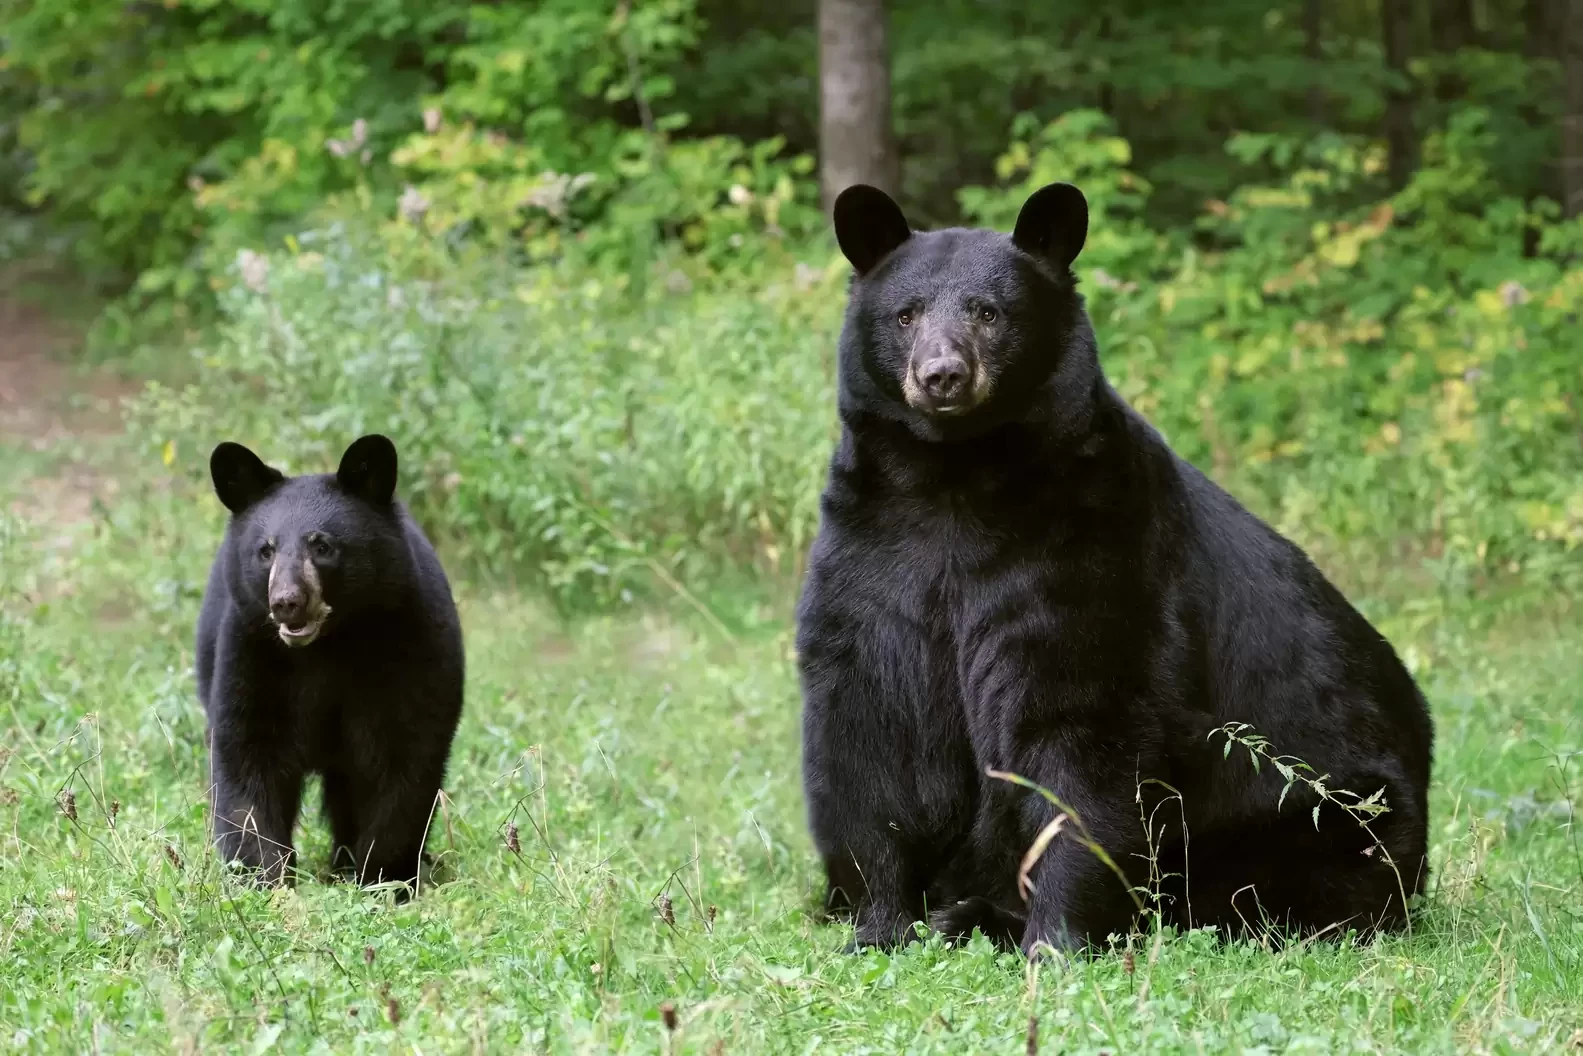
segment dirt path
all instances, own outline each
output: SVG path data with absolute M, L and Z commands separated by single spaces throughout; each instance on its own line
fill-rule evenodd
M 109 498 L 117 482 L 92 467 L 83 456 L 83 441 L 110 437 L 120 431 L 119 403 L 133 387 L 105 371 L 87 371 L 71 367 L 68 357 L 81 337 L 80 328 L 53 317 L 24 298 L 0 294 L 0 500 L 28 523 L 53 529 L 69 529 L 90 521 L 94 497 Z M 0 290 L 8 287 L 7 275 L 0 273 Z

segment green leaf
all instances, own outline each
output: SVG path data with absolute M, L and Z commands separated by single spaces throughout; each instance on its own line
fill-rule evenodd
M 883 978 L 890 967 L 891 960 L 888 955 L 881 953 L 875 953 L 871 961 L 866 968 L 861 978 L 862 983 L 866 985 L 872 984 Z
M 767 978 L 780 985 L 789 985 L 802 978 L 804 973 L 801 968 L 793 966 L 785 966 L 766 964 L 761 969 Z
M 168 885 L 160 884 L 155 889 L 155 899 L 157 907 L 172 923 L 178 920 L 173 893 Z
M 280 1023 L 272 1023 L 261 1029 L 254 1039 L 251 1049 L 252 1056 L 259 1056 L 274 1047 L 276 1042 L 283 1030 L 284 1025 Z

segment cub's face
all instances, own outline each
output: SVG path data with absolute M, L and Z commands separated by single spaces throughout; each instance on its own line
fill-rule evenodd
M 244 608 L 272 627 L 284 646 L 301 649 L 317 641 L 329 626 L 363 608 L 378 594 L 381 568 L 389 561 L 401 534 L 392 507 L 397 462 L 393 445 L 383 436 L 369 436 L 356 441 L 347 451 L 336 474 L 286 478 L 240 444 L 222 443 L 211 456 L 211 471 L 217 494 L 233 515 L 226 542 L 230 550 L 229 580 L 233 596 Z
M 1068 184 L 1053 184 L 1036 193 L 1024 206 L 1012 236 L 979 229 L 912 232 L 897 205 L 881 191 L 861 185 L 844 190 L 835 203 L 834 216 L 839 245 L 855 269 L 842 352 L 855 358 L 863 394 L 890 404 L 895 416 L 941 427 L 994 416 L 995 406 L 1028 394 L 1056 368 L 1060 349 L 1079 312 L 1070 267 L 1086 238 L 1087 210 L 1082 193 Z

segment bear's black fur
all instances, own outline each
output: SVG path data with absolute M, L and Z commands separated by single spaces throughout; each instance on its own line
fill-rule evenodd
M 463 703 L 465 649 L 447 578 L 431 545 L 395 496 L 396 450 L 386 437 L 370 434 L 351 444 L 335 473 L 287 478 L 240 445 L 222 442 L 210 457 L 214 488 L 232 515 L 210 575 L 197 627 L 196 679 L 208 721 L 215 834 L 222 857 L 248 865 L 265 883 L 287 879 L 294 863 L 292 836 L 306 773 L 322 774 L 323 803 L 333 836 L 334 866 L 362 882 L 416 882 L 424 840 Z
M 1136 910 L 1126 884 L 1065 825 L 1036 861 L 1026 902 L 1017 888 L 1018 863 L 1056 813 L 1041 797 L 985 773 L 1017 773 L 1055 792 L 1134 885 L 1154 888 L 1167 921 L 1281 935 L 1397 926 L 1426 876 L 1426 808 L 1433 731 L 1424 699 L 1390 646 L 1303 554 L 1185 461 L 1107 384 L 1070 266 L 1087 238 L 1087 204 L 1076 187 L 1054 183 L 1029 198 L 1011 236 L 978 229 L 914 233 L 891 199 L 871 187 L 850 187 L 835 203 L 837 239 L 855 270 L 840 346 L 838 410 L 841 424 L 799 611 L 798 654 L 804 693 L 804 775 L 811 830 L 828 875 L 831 903 L 855 910 L 856 945 L 896 945 L 931 911 L 936 929 L 961 935 L 976 925 L 1013 944 L 1075 948 L 1127 930 Z M 1383 794 L 1390 811 L 1370 822 L 1383 851 L 1349 814 L 1327 805 L 1300 783 L 1280 803 L 1283 779 L 1213 732 L 1229 723 L 1247 723 L 1279 753 L 1306 760 L 1332 789 Z

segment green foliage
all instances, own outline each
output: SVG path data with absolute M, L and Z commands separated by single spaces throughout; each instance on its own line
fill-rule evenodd
M 207 451 L 222 436 L 241 439 L 301 467 L 326 466 L 359 430 L 386 430 L 404 452 L 408 495 L 425 521 L 479 566 L 548 583 L 565 604 L 605 603 L 685 582 L 701 588 L 742 567 L 792 575 L 817 523 L 816 497 L 833 435 L 833 360 L 845 265 L 826 242 L 805 253 L 773 232 L 778 210 L 801 208 L 786 174 L 767 161 L 729 152 L 744 183 L 694 199 L 692 232 L 639 254 L 582 252 L 523 269 L 503 268 L 495 253 L 457 253 L 440 203 L 416 221 L 358 213 L 268 257 L 248 252 L 222 299 L 225 322 L 199 352 L 197 380 L 182 393 L 155 389 L 139 406 L 137 430 L 151 453 L 174 443 L 177 471 L 200 492 Z M 1484 116 L 1471 110 L 1429 143 L 1423 169 L 1396 198 L 1342 209 L 1381 160 L 1373 145 L 1327 136 L 1308 143 L 1244 136 L 1231 149 L 1280 173 L 1206 209 L 1197 241 L 1155 234 L 1141 220 L 1150 186 L 1128 170 L 1129 149 L 1099 114 L 1078 111 L 1042 129 L 1026 122 L 1001 164 L 1002 186 L 964 190 L 964 209 L 984 222 L 1007 228 L 1030 189 L 1071 176 L 1091 193 L 1094 227 L 1081 266 L 1107 369 L 1123 393 L 1192 460 L 1295 538 L 1337 561 L 1420 561 L 1448 589 L 1517 576 L 1530 585 L 1583 584 L 1583 456 L 1575 398 L 1582 271 L 1521 253 L 1525 225 L 1543 221 L 1519 201 L 1495 196 Z M 1464 207 L 1480 197 L 1489 205 L 1481 217 Z M 718 165 L 699 166 L 700 189 Z
M 672 191 L 653 219 L 683 227 L 695 218 L 699 167 L 713 164 L 711 187 L 723 193 L 733 165 L 765 166 L 765 154 L 707 141 L 665 166 L 665 133 L 683 118 L 652 115 L 652 107 L 672 90 L 669 71 L 695 36 L 689 0 L 650 0 L 603 11 L 573 0 L 523 7 L 382 0 L 349 8 L 308 3 L 252 3 L 7 0 L 0 8 L 5 33 L 0 92 L 26 92 L 19 135 L 32 154 L 26 193 L 63 224 L 84 226 L 81 263 L 101 273 L 137 276 L 142 292 L 191 298 L 204 278 L 194 247 L 210 247 L 210 268 L 246 245 L 277 236 L 336 192 L 358 190 L 393 204 L 411 164 L 421 181 L 451 175 L 459 183 L 500 181 L 480 210 L 449 219 L 482 224 L 490 235 L 524 225 L 522 212 L 558 215 L 541 200 L 561 173 L 593 180 L 586 209 L 572 202 L 573 230 L 583 229 L 614 198 Z M 438 139 L 428 112 L 455 124 Z M 634 219 L 616 212 L 615 228 Z
M 1161 260 L 1169 261 L 1174 254 L 1168 239 L 1150 230 L 1141 219 L 1152 187 L 1129 169 L 1133 157 L 1129 143 L 1115 134 L 1114 122 L 1097 110 L 1076 110 L 1045 126 L 1030 114 L 1020 115 L 1013 126 L 1013 143 L 995 164 L 999 187 L 966 187 L 958 193 L 964 215 L 975 224 L 1006 231 L 1012 230 L 1021 206 L 1034 191 L 1056 180 L 1074 183 L 1082 190 L 1089 206 L 1089 234 L 1081 256 L 1081 268 L 1106 276 L 1126 276 L 1135 280 L 1152 275 Z
M 1308 55 L 1300 3 L 1222 0 L 1192 5 L 1084 0 L 1042 5 L 933 0 L 889 5 L 894 123 L 902 156 L 905 195 L 916 214 L 936 224 L 955 220 L 958 188 L 989 179 L 1007 127 L 1020 112 L 1045 125 L 1073 110 L 1098 107 L 1110 116 L 1134 150 L 1137 172 L 1158 189 L 1149 202 L 1150 221 L 1160 228 L 1189 222 L 1207 199 L 1224 197 L 1245 180 L 1269 175 L 1223 152 L 1225 139 L 1239 130 L 1306 139 L 1320 131 L 1379 137 L 1385 85 L 1377 2 L 1325 0 L 1317 60 Z M 1420 133 L 1440 129 L 1460 104 L 1491 109 L 1500 138 L 1502 193 L 1553 197 L 1561 87 L 1558 64 L 1526 38 L 1524 0 L 1493 0 L 1478 6 L 1477 45 L 1450 56 L 1433 52 L 1424 4 L 1417 4 L 1411 34 L 1412 72 L 1418 84 L 1414 122 Z M 796 149 L 813 147 L 817 114 L 815 6 L 811 1 L 765 6 L 753 0 L 700 0 L 699 73 L 678 83 L 677 103 L 697 127 L 752 136 L 785 135 Z M 1465 90 L 1443 103 L 1426 88 L 1440 71 L 1456 71 Z M 1370 190 L 1383 191 L 1383 173 Z
M 540 168 L 534 150 L 469 125 L 454 129 L 441 127 L 436 116 L 433 131 L 412 137 L 392 158 L 410 182 L 396 211 L 428 238 L 449 245 L 465 238 L 533 263 L 568 256 L 642 277 L 670 242 L 692 253 L 694 273 L 729 274 L 739 282 L 751 267 L 748 258 L 791 235 L 800 243 L 821 220 L 805 178 L 813 166 L 807 157 L 781 158 L 782 144 L 771 139 L 749 148 L 729 136 L 671 142 L 642 132 L 625 133 L 614 146 L 612 173 L 567 175 Z
M 385 212 L 428 204 L 450 237 L 508 243 L 534 261 L 579 248 L 646 262 L 658 244 L 714 245 L 696 222 L 742 164 L 761 170 L 778 151 L 780 172 L 795 178 L 816 146 L 817 68 L 813 0 L 622 0 L 601 6 L 574 0 L 498 5 L 390 0 L 327 7 L 307 0 L 0 0 L 0 199 L 27 200 L 64 234 L 78 264 L 116 290 L 136 280 L 138 297 L 118 318 L 136 321 L 150 302 L 183 318 L 239 249 L 274 243 L 336 193 L 357 193 Z M 1241 130 L 1293 144 L 1324 132 L 1344 138 L 1379 135 L 1384 79 L 1374 2 L 1327 1 L 1316 60 L 1299 19 L 1300 5 L 1234 0 L 1191 6 L 1087 0 L 1053 6 L 934 0 L 891 6 L 893 112 L 908 208 L 931 224 L 958 220 L 961 186 L 989 181 L 1015 118 L 1041 129 L 1069 113 L 1097 107 L 1130 145 L 1129 165 L 1153 190 L 1144 200 L 1150 225 L 1163 230 L 1189 226 L 1207 200 L 1229 200 L 1239 185 L 1277 176 L 1272 153 L 1227 154 L 1223 144 Z M 1414 126 L 1427 137 L 1446 129 L 1463 106 L 1485 109 L 1496 197 L 1556 199 L 1560 66 L 1524 33 L 1525 0 L 1479 4 L 1478 45 L 1447 56 L 1431 50 L 1425 18 L 1414 24 L 1412 76 L 1424 87 L 1450 75 L 1460 87 L 1445 99 L 1419 91 Z M 1352 206 L 1383 193 L 1383 171 L 1371 165 L 1356 182 Z M 815 222 L 807 212 L 777 223 L 793 239 Z M 811 203 L 812 191 L 797 180 L 779 197 Z
M 691 280 L 678 268 L 666 284 L 638 294 L 624 276 L 544 270 L 505 275 L 489 258 L 440 282 L 406 279 L 391 270 L 378 243 L 331 231 L 303 241 L 300 253 L 244 259 L 245 280 L 225 295 L 226 325 L 200 354 L 198 381 L 179 393 L 155 387 L 138 407 L 138 430 L 156 452 L 173 443 L 175 468 L 194 491 L 204 491 L 207 454 L 218 436 L 237 438 L 303 471 L 330 464 L 351 434 L 379 429 L 396 438 L 403 460 L 403 491 L 423 520 L 454 543 L 457 553 L 500 571 L 538 573 L 568 601 L 586 594 L 603 601 L 652 584 L 651 558 L 692 571 L 733 559 L 789 570 L 810 538 L 823 461 L 832 440 L 829 359 L 835 292 L 832 281 L 804 268 L 801 280 L 752 295 L 680 292 Z

